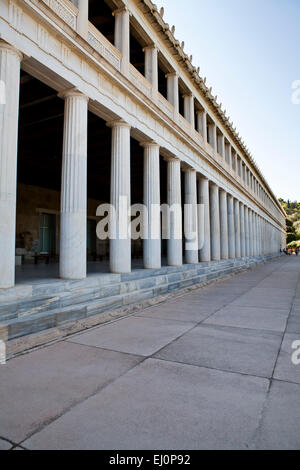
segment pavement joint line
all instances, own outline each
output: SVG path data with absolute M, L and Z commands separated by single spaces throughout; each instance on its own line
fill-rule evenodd
M 254 430 L 253 435 L 250 441 L 253 445 L 256 450 L 258 443 L 263 421 L 268 401 L 268 397 L 269 397 L 273 382 L 278 381 L 285 383 L 294 383 L 287 380 L 279 380 L 273 377 L 276 369 L 283 343 L 287 330 L 288 322 L 292 312 L 296 297 L 298 289 L 300 285 L 300 277 L 298 273 L 298 281 L 295 287 L 293 300 L 291 308 L 289 313 L 287 317 L 285 329 L 282 335 L 281 341 L 275 361 L 271 377 L 270 378 L 268 389 L 265 396 L 260 415 L 257 428 Z M 288 265 L 286 261 L 283 265 Z
M 95 389 L 93 393 L 86 397 L 73 403 L 57 415 L 45 421 L 18 443 L 11 443 L 15 447 L 22 447 L 22 443 L 29 439 L 34 435 L 42 431 L 42 430 L 77 406 L 100 393 L 115 382 L 127 374 L 140 366 L 148 359 L 153 359 L 171 363 L 177 363 L 179 364 L 219 371 L 221 372 L 234 374 L 252 377 L 271 382 L 272 379 L 262 376 L 257 376 L 240 372 L 225 370 L 209 367 L 175 361 L 161 359 L 155 357 L 159 352 L 179 339 L 197 327 L 224 307 L 222 305 L 217 311 L 212 313 L 205 318 L 177 337 L 152 354 L 147 356 L 141 356 L 138 354 L 126 353 L 121 351 L 117 351 L 99 347 L 97 349 L 104 349 L 122 354 L 139 357 L 142 360 L 137 364 L 123 373 L 108 382 L 102 386 Z M 136 315 L 136 311 L 123 317 L 115 319 L 102 325 L 98 325 L 85 331 L 90 331 L 105 325 Z M 60 338 L 55 341 L 51 342 L 51 344 L 64 341 L 74 343 L 65 339 Z M 271 273 L 267 274 L 263 279 L 258 281 L 257 285 L 277 270 L 275 268 Z M 48 343 L 40 347 L 34 348 L 35 350 L 50 346 L 50 344 Z M 78 332 L 68 337 L 74 337 L 84 333 L 85 332 Z M 212 281 L 212 283 L 225 280 L 222 277 Z M 236 275 L 241 274 L 238 272 L 227 276 L 231 278 Z M 84 347 L 95 347 L 97 346 L 92 346 L 76 343 Z M 141 309 L 142 311 L 152 307 L 152 305 Z M 170 299 L 166 299 L 159 303 L 165 303 Z M 182 297 L 187 295 L 191 292 L 188 292 L 181 295 Z M 24 352 L 26 355 L 34 350 Z M 247 269 L 255 270 L 255 266 Z M 242 294 L 238 294 L 236 298 L 240 297 Z M 229 306 L 234 300 L 228 304 Z M 4 439 L 10 443 L 11 441 Z M 201 287 L 203 288 L 207 286 L 206 285 Z M 278 262 L 280 260 L 273 260 Z M 268 388 L 270 390 L 270 383 Z
M 40 432 L 52 423 L 60 418 L 70 411 L 75 407 L 83 403 L 87 400 L 97 395 L 110 385 L 111 385 L 119 379 L 142 364 L 148 359 L 157 359 L 153 357 L 165 348 L 173 343 L 178 340 L 186 334 L 196 328 L 196 327 L 203 322 L 201 321 L 182 334 L 177 337 L 169 343 L 168 343 L 158 350 L 151 355 L 146 356 L 142 356 L 143 358 L 137 365 L 124 372 L 124 373 L 108 382 L 104 385 L 95 390 L 91 395 L 77 402 L 72 404 L 57 415 L 45 421 L 35 430 L 24 438 L 20 443 L 20 444 L 31 438 L 34 435 Z M 125 318 L 121 318 L 109 323 L 114 323 L 117 321 L 124 319 Z M 107 350 L 121 353 L 117 351 L 108 349 Z M 263 379 L 268 380 L 266 377 L 260 377 Z M 212 314 L 207 317 L 208 318 L 214 314 Z M 105 325 L 101 325 L 97 328 L 103 326 Z M 78 335 L 72 335 L 77 337 Z M 221 310 L 222 307 L 217 311 Z M 171 361 L 165 361 L 168 362 L 173 362 Z M 193 365 L 191 364 L 185 364 L 188 365 Z M 239 296 L 237 294 L 237 299 Z M 133 316 L 132 314 L 128 316 Z M 226 371 L 229 373 L 231 371 Z
M 45 342 L 46 343 L 39 344 L 17 352 L 7 359 L 9 360 L 36 351 L 65 340 L 68 338 L 79 335 L 85 332 L 94 330 L 108 324 L 136 315 L 136 312 L 144 311 L 154 306 L 158 306 L 171 300 L 187 296 L 191 293 L 200 290 L 211 287 L 220 282 L 232 279 L 232 278 L 242 274 L 246 274 L 255 270 L 266 266 L 270 263 L 275 263 L 281 261 L 281 258 L 275 258 L 252 265 L 245 266 L 238 270 L 210 280 L 181 289 L 177 291 L 166 294 L 158 297 L 158 302 L 151 305 L 143 306 L 142 304 L 139 308 L 139 303 L 135 304 L 137 308 L 131 312 L 105 322 L 89 327 L 84 328 L 83 330 L 68 334 L 63 335 Z M 110 312 L 118 312 L 118 310 L 113 310 Z M 132 306 L 134 309 L 134 304 Z M 155 300 L 154 296 L 153 300 Z
M 105 389 L 124 376 L 129 372 L 133 370 L 146 361 L 149 357 L 142 357 L 142 359 L 139 363 L 127 370 L 122 373 L 117 377 L 113 378 L 103 385 L 97 388 L 89 395 L 75 402 L 74 402 L 59 413 L 51 418 L 42 422 L 37 428 L 30 433 L 16 445 L 21 446 L 22 443 L 29 439 L 36 434 L 40 432 L 48 426 L 59 419 L 74 408 L 78 406 L 102 392 Z

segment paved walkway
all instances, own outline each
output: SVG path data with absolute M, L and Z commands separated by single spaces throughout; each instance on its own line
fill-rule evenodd
M 172 299 L 131 316 L 77 335 L 60 342 L 9 361 L 6 366 L 0 366 L 0 442 L 0 448 L 10 448 L 17 445 L 30 449 L 253 449 L 300 449 L 300 365 L 292 365 L 292 343 L 300 338 L 300 258 L 284 257 L 176 299 Z

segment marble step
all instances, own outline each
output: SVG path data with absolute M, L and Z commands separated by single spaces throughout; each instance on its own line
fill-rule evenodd
M 79 296 L 75 295 L 72 302 L 68 305 L 46 310 L 40 310 L 33 313 L 24 310 L 20 316 L 0 323 L 1 326 L 6 328 L 8 339 L 14 339 L 26 335 L 39 332 L 43 330 L 60 326 L 70 322 L 87 318 L 90 316 L 103 313 L 109 310 L 114 310 L 132 304 L 140 303 L 146 300 L 216 278 L 245 268 L 245 264 L 230 262 L 225 263 L 221 263 L 212 270 L 204 268 L 194 267 L 194 269 L 184 270 L 180 273 L 172 273 L 167 276 L 156 276 L 157 282 L 150 284 L 148 279 L 149 286 L 145 287 L 146 281 L 141 282 L 131 281 L 130 286 L 126 283 L 120 284 L 123 289 L 118 294 L 111 292 L 111 295 L 107 295 L 103 297 L 91 298 L 81 302 Z M 127 284 L 126 290 L 123 284 Z

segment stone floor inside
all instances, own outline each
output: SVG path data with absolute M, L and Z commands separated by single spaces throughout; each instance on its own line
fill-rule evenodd
M 226 449 L 300 449 L 300 365 L 294 365 L 292 359 L 294 341 L 300 340 L 300 259 L 295 257 L 281 257 L 210 285 L 176 297 L 123 318 L 78 334 L 10 360 L 0 367 L 0 448 L 7 449 Z

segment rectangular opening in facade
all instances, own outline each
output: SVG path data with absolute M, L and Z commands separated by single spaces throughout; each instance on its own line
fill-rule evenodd
M 115 19 L 112 14 L 116 8 L 112 2 L 107 2 L 103 0 L 89 0 L 89 20 L 102 35 L 105 36 L 108 41 L 114 44 L 115 36 Z
M 229 142 L 226 138 L 225 140 L 225 160 L 228 165 L 230 164 L 230 153 L 231 147 Z
M 130 22 L 130 63 L 145 77 L 145 60 L 144 47 L 146 47 L 147 43 L 134 25 L 133 21 Z
M 240 178 L 241 176 L 241 162 L 242 164 L 241 159 L 238 155 L 237 158 L 237 173 Z
M 234 150 L 232 153 L 232 169 L 235 173 L 236 171 L 236 153 Z
M 170 67 L 167 63 L 162 54 L 159 51 L 158 56 L 158 90 L 161 95 L 167 100 L 168 96 L 167 87 L 167 79 L 166 75 L 171 72 L 171 68 Z
M 214 148 L 215 145 L 214 136 L 215 123 L 214 122 L 208 114 L 207 116 L 207 142 Z
M 184 86 L 182 81 L 179 79 L 178 89 L 179 103 L 179 113 L 184 117 L 185 114 L 184 109 L 184 95 L 186 94 L 186 90 Z

